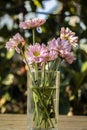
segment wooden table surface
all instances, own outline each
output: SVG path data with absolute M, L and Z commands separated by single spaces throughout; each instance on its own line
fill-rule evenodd
M 0 130 L 27 130 L 27 126 L 26 115 L 22 115 L 18 114 L 19 115 L 15 114 L 1 114 L 0 117 Z M 59 129 L 57 130 L 87 130 L 87 116 L 74 116 L 70 117 L 66 116 L 59 116 L 59 121 L 58 125 L 59 123 Z

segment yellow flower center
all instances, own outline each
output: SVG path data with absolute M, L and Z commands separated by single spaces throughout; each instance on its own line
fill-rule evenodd
M 33 52 L 34 56 L 38 57 L 40 54 L 39 52 L 34 52 L 34 54 Z

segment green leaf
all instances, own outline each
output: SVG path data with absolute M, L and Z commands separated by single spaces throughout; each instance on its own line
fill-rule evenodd
M 82 64 L 81 72 L 83 72 L 87 70 L 87 61 Z
M 8 100 L 10 99 L 10 97 L 9 93 L 6 93 L 4 96 L 5 99 Z
M 2 83 L 6 85 L 9 85 L 13 83 L 14 79 L 14 75 L 12 74 L 8 74 L 5 79 L 4 79 Z
M 80 45 L 80 49 L 84 51 L 85 51 L 86 55 L 87 53 L 87 44 L 83 43 L 81 44 Z
M 32 1 L 34 2 L 34 3 L 37 7 L 41 7 L 42 9 L 42 7 L 41 3 L 37 0 Z
M 8 51 L 6 57 L 8 58 L 6 59 L 11 59 L 13 56 L 15 52 L 14 50 L 10 50 L 12 51 Z

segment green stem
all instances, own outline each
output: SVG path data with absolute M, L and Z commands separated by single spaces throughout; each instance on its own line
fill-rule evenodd
M 42 83 L 41 81 L 42 85 L 40 86 L 44 87 L 45 83 L 45 64 L 43 65 L 42 74 Z
M 56 68 L 56 70 L 57 72 L 60 68 L 62 61 L 62 59 L 60 57 L 58 60 L 58 64 Z
M 35 29 L 33 27 L 32 31 L 33 39 L 33 46 L 35 43 Z
M 38 81 L 38 65 L 39 64 L 35 63 L 35 81 L 39 82 Z
M 51 98 L 52 98 L 54 92 L 53 88 L 52 90 L 49 97 L 47 101 L 47 106 L 49 103 Z
M 44 108 L 46 114 L 49 120 L 49 124 L 53 125 L 52 126 L 53 129 L 54 127 L 54 125 L 51 119 L 52 118 L 50 118 L 45 105 L 43 101 L 42 102 L 42 98 L 39 92 L 37 91 L 35 91 L 34 87 L 33 90 L 38 96 L 41 103 Z
M 29 66 L 27 61 L 26 58 L 25 53 L 24 55 L 23 51 L 21 51 L 21 55 L 25 61 L 30 73 L 31 78 L 34 85 L 35 85 L 35 83 L 33 79 L 32 73 Z

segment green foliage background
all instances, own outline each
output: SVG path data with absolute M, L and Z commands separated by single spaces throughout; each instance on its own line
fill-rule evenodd
M 48 18 L 46 24 L 45 24 L 41 27 L 42 31 L 42 33 L 41 33 L 36 30 L 36 41 L 41 43 L 42 42 L 47 43 L 47 41 L 59 35 L 59 31 L 62 26 L 67 27 L 71 29 L 77 33 L 75 34 L 79 36 L 79 47 L 75 50 L 76 58 L 77 58 L 75 62 L 71 65 L 64 63 L 61 68 L 61 74 L 60 95 L 60 114 L 66 114 L 87 115 L 87 8 L 86 10 L 87 5 L 87 1 L 83 0 L 59 0 L 60 4 L 59 8 L 55 10 L 56 11 L 48 15 Z M 37 7 L 39 7 L 44 8 L 42 4 L 43 0 L 27 0 L 28 4 L 29 4 L 28 9 L 29 7 L 28 11 L 25 7 L 26 0 L 0 0 L 0 53 L 0 112 L 3 113 L 26 113 L 26 109 L 27 105 L 26 106 L 27 94 L 27 76 L 26 67 L 19 56 L 13 51 L 9 52 L 5 49 L 5 45 L 6 41 L 16 33 L 19 32 L 24 36 L 26 36 L 28 43 L 31 43 L 31 29 L 30 31 L 26 31 L 20 30 L 18 26 L 20 21 L 20 17 L 21 15 L 24 20 L 26 15 L 33 16 L 37 16 L 35 15 L 39 12 L 36 12 Z M 12 20 L 13 24 L 12 24 L 9 29 L 7 25 L 8 21 L 2 22 L 2 19 L 6 16 L 8 16 L 10 20 Z M 27 38 L 27 35 L 29 35 L 29 38 Z

